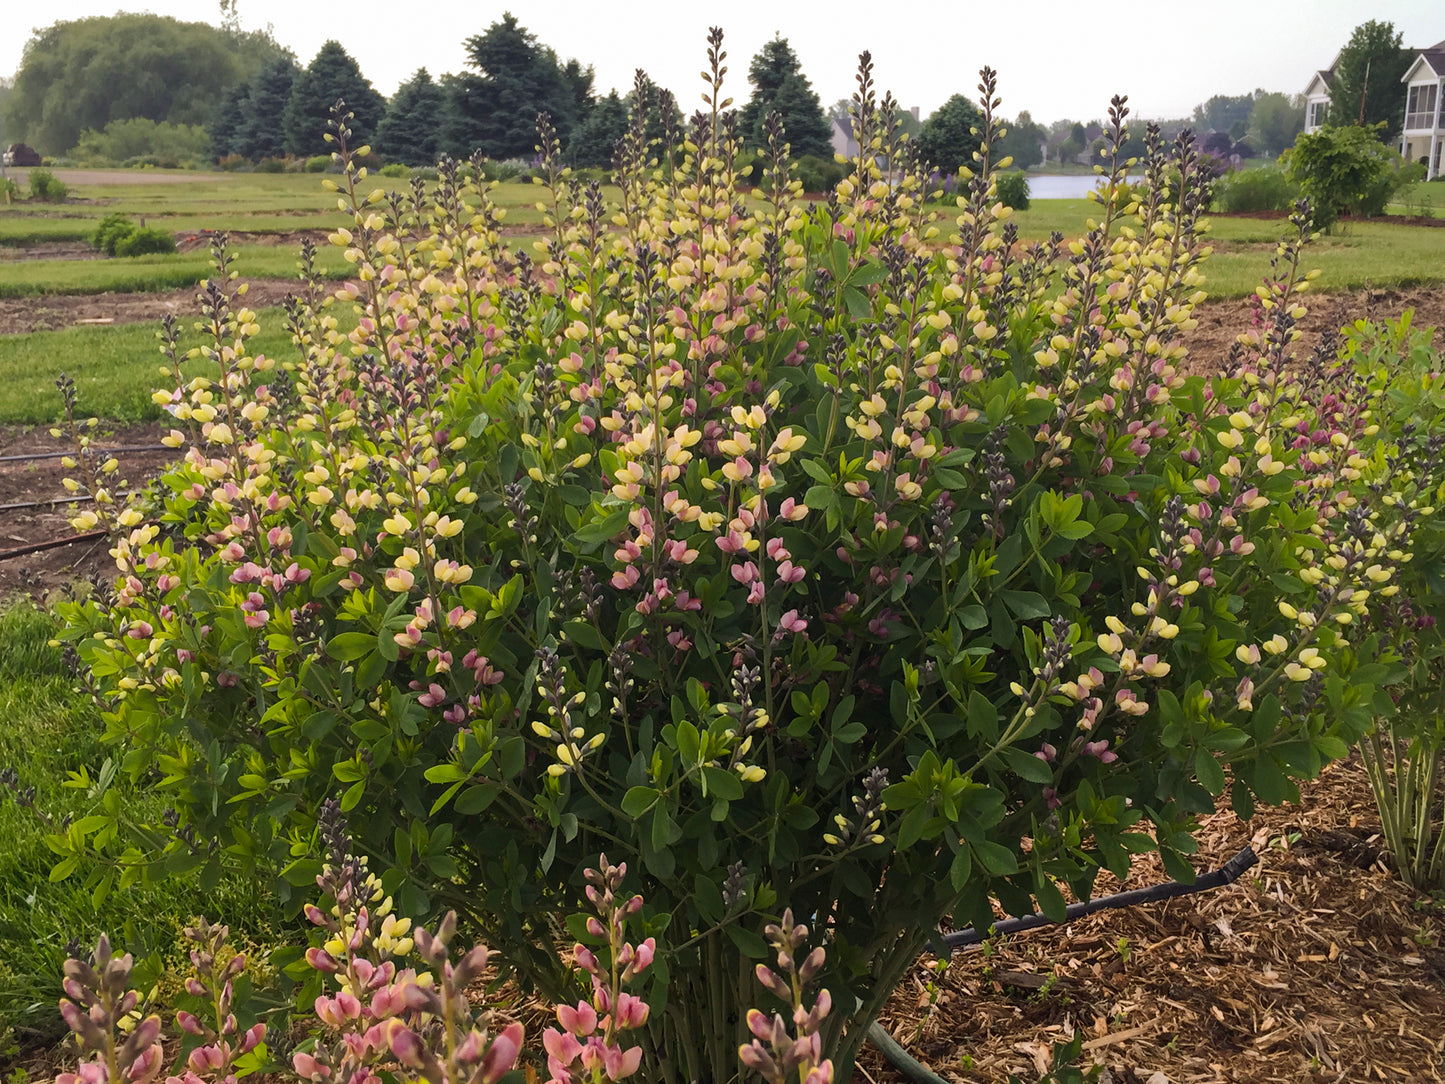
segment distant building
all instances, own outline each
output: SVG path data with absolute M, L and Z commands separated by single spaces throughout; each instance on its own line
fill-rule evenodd
M 37 167 L 43 164 L 42 156 L 32 148 L 23 143 L 13 143 L 3 153 L 3 164 L 8 167 Z
M 1399 150 L 1405 160 L 1422 162 L 1426 165 L 1427 179 L 1442 176 L 1442 158 L 1445 154 L 1445 120 L 1441 117 L 1445 105 L 1445 40 L 1427 48 L 1405 50 L 1413 59 L 1402 80 L 1408 87 Z M 1324 125 L 1330 104 L 1335 69 L 1339 59 L 1338 53 L 1329 68 L 1315 72 L 1305 91 L 1306 104 L 1305 133 L 1312 133 Z
M 836 119 L 832 120 L 832 130 L 831 143 L 834 153 L 849 159 L 856 158 L 860 149 L 853 130 L 853 121 L 851 115 L 840 120 Z M 910 107 L 909 112 L 916 123 L 920 119 L 920 107 Z

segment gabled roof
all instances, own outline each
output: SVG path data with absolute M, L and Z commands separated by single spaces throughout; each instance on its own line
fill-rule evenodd
M 1320 85 L 1320 92 L 1326 95 L 1330 93 L 1333 70 L 1322 70 L 1316 72 L 1305 89 L 1305 95 L 1308 97 L 1315 93 L 1316 84 Z
M 1419 77 L 1421 65 L 1427 66 L 1435 79 L 1445 77 L 1445 40 L 1426 49 L 1418 50 L 1414 60 L 1400 81 L 1408 83 Z

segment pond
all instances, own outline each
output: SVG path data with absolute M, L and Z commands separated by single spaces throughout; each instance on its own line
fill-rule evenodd
M 1097 186 L 1101 178 L 1093 174 L 1049 175 L 1038 175 L 1028 174 L 1029 194 L 1031 199 L 1082 199 Z M 1137 177 L 1129 177 L 1130 182 L 1140 179 Z

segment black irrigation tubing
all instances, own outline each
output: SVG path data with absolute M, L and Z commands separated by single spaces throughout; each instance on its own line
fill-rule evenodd
M 30 554 L 81 542 L 89 541 L 105 537 L 109 534 L 106 529 L 102 529 L 44 542 L 34 543 L 0 552 L 0 562 Z
M 1070 905 L 1066 909 L 1065 923 L 1102 910 L 1126 907 L 1192 894 L 1231 884 L 1258 862 L 1258 857 L 1249 845 L 1218 869 L 1198 876 L 1191 885 L 1173 881 Z M 891 1065 L 917 1084 L 950 1084 L 912 1056 L 876 1021 L 868 1028 L 868 1038 L 880 1051 Z M 1001 921 L 993 925 L 988 933 L 982 934 L 971 927 L 944 935 L 939 939 L 944 947 L 955 951 L 978 943 L 993 935 L 1018 932 L 1056 924 L 1044 914 L 1037 914 Z
M 176 450 L 166 445 L 151 445 L 104 449 L 94 448 L 90 450 L 97 456 L 117 456 L 129 454 Z M 0 456 L 0 464 L 55 459 L 76 455 L 73 450 L 18 455 Z
M 0 504 L 0 512 L 52 507 L 63 504 L 91 502 L 95 498 L 90 495 L 78 495 L 66 497 L 58 497 L 37 501 Z M 133 495 L 130 491 L 114 495 L 118 497 L 127 497 Z

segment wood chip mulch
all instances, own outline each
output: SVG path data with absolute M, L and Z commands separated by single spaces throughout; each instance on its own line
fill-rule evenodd
M 1036 1081 L 1050 1065 L 1052 1044 L 1084 1032 L 1084 1065 L 1103 1064 L 1102 1079 L 1118 1083 L 1443 1081 L 1445 1075 L 1445 899 L 1431 901 L 1403 887 L 1389 867 L 1363 766 L 1356 757 L 1334 766 L 1304 788 L 1300 804 L 1261 812 L 1245 823 L 1226 809 L 1204 820 L 1196 869 L 1217 868 L 1248 843 L 1259 853 L 1260 863 L 1231 886 L 1169 901 L 1095 914 L 1072 924 L 1013 935 L 954 955 L 945 968 L 926 956 L 897 990 L 882 1023 L 911 1054 L 948 1081 L 1001 1083 L 1012 1073 Z M 893 1084 L 907 1079 L 869 1045 L 860 1059 L 860 1081 Z M 1155 856 L 1137 859 L 1129 888 L 1168 880 Z M 1096 896 L 1119 889 L 1101 882 Z

